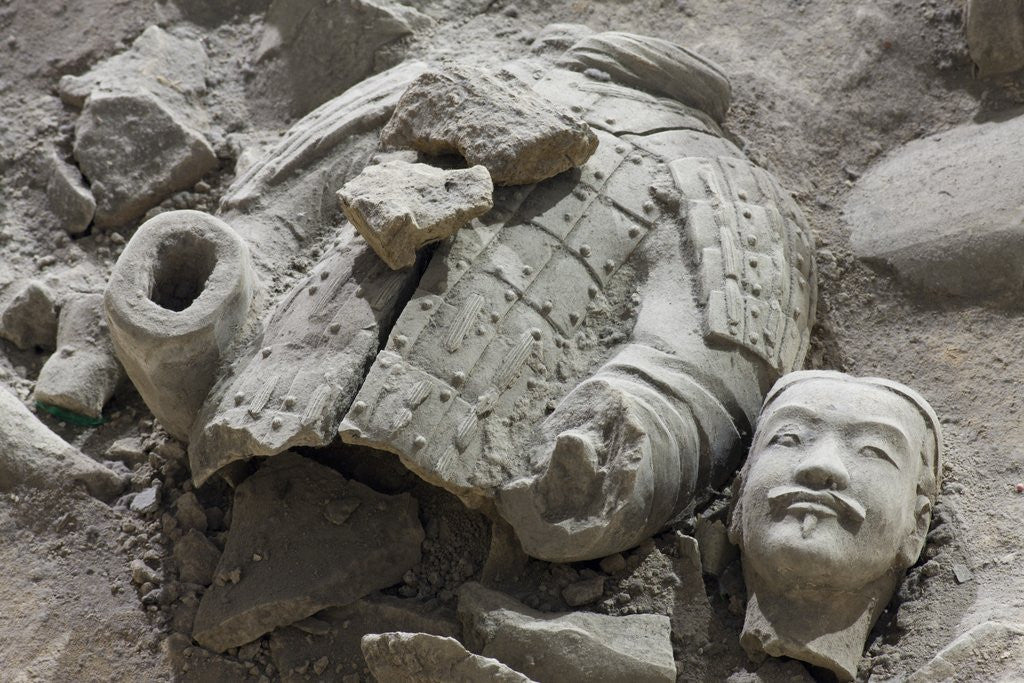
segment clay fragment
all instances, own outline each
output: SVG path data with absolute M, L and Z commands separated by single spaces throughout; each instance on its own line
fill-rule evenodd
M 466 65 L 451 65 L 442 70 L 429 71 L 415 80 L 401 97 L 392 118 L 381 132 L 381 143 L 387 149 L 412 149 L 432 155 L 459 154 L 471 165 L 482 165 L 487 168 L 495 185 L 524 185 L 538 182 L 584 163 L 597 149 L 598 139 L 586 123 L 533 92 L 527 84 L 508 72 L 492 74 Z
M 20 284 L 0 315 L 0 334 L 21 349 L 36 347 L 47 349 L 55 349 L 58 326 L 58 318 L 53 293 L 45 284 L 36 280 L 28 280 Z
M 35 417 L 7 388 L 0 388 L 0 489 L 7 490 L 24 485 L 55 489 L 69 488 L 73 482 L 81 482 L 93 496 L 106 500 L 115 496 L 123 489 L 125 482 L 118 474 L 96 462 L 60 438 Z
M 125 378 L 125 372 L 115 354 L 104 314 L 102 294 L 71 295 L 64 302 L 60 314 L 56 349 L 41 369 L 34 391 L 34 398 L 40 402 L 91 418 L 101 418 L 103 407 L 113 394 L 117 386 Z
M 869 169 L 858 181 L 844 206 L 844 218 L 851 230 L 851 245 L 856 255 L 867 263 L 895 271 L 898 280 L 919 295 L 954 295 L 966 301 L 985 301 L 1013 305 L 1019 301 L 1024 275 L 1024 189 L 1017 179 L 1024 175 L 1024 160 L 1015 148 L 1024 135 L 1024 115 L 1019 114 L 1000 121 L 968 124 L 908 143 Z
M 402 581 L 402 576 L 418 562 L 424 534 L 417 515 L 417 503 L 410 495 L 386 496 L 344 478 L 335 471 L 292 453 L 284 453 L 268 461 L 265 467 L 236 487 L 230 532 L 214 578 L 214 585 L 204 594 L 195 619 L 194 638 L 204 647 L 219 652 L 249 642 L 274 629 L 308 617 L 325 608 L 348 604 L 369 593 Z M 325 514 L 333 500 L 354 498 L 360 502 L 342 524 L 336 524 Z
M 392 632 L 365 635 L 362 640 L 362 648 L 367 664 L 378 683 L 472 683 L 478 681 L 495 681 L 501 683 L 530 683 L 530 679 L 494 659 L 472 654 L 453 638 L 421 633 Z
M 1012 72 L 1024 68 L 1024 4 L 1014 0 L 969 0 L 966 4 L 964 25 L 970 56 L 977 66 L 980 76 L 995 76 Z
M 273 0 L 265 14 L 263 34 L 254 57 L 255 71 L 249 90 L 258 97 L 262 106 L 288 116 L 301 116 L 361 81 L 385 65 L 402 62 L 408 37 L 432 25 L 432 19 L 406 4 L 377 0 L 343 0 L 327 3 L 309 3 L 304 0 Z
M 429 165 L 402 161 L 388 161 L 367 167 L 361 174 L 347 183 L 337 194 L 342 211 L 381 259 L 393 269 L 408 268 L 415 264 L 417 251 L 424 245 L 449 237 L 471 220 L 491 209 L 493 186 L 487 169 L 481 165 L 462 170 L 442 170 Z
M 170 107 L 145 90 L 131 92 L 92 92 L 76 124 L 74 154 L 84 175 L 89 179 L 96 202 L 95 223 L 101 227 L 117 226 L 143 215 L 146 211 L 177 191 L 189 188 L 217 166 L 217 160 L 212 148 L 205 138 L 182 113 Z
M 755 662 L 768 656 L 791 657 L 831 671 L 839 681 L 854 680 L 868 634 L 891 598 L 905 571 L 916 562 L 925 544 L 942 470 L 942 441 L 939 420 L 927 402 L 911 388 L 886 379 L 856 377 L 832 371 L 798 371 L 785 376 L 768 392 L 749 455 L 735 486 L 729 537 L 739 545 L 748 599 L 741 644 Z
M 59 220 L 63 228 L 68 234 L 76 235 L 85 231 L 93 219 L 96 207 L 96 203 L 79 170 L 52 152 L 48 164 L 49 168 L 46 189 L 50 209 Z
M 59 81 L 59 95 L 64 102 L 80 109 L 95 90 L 115 91 L 145 90 L 171 105 L 185 105 L 205 92 L 208 60 L 200 40 L 178 37 L 154 25 L 142 32 L 129 49 L 102 62 L 81 76 L 65 75 Z
M 599 680 L 619 683 L 676 681 L 676 670 L 670 638 L 670 621 L 668 617 L 648 614 L 617 617 L 585 612 L 554 614 L 535 611 L 508 596 L 474 583 L 467 583 L 460 589 L 458 612 L 464 631 L 464 638 L 470 650 L 486 657 L 492 657 L 538 681 L 556 681 L 570 683 Z

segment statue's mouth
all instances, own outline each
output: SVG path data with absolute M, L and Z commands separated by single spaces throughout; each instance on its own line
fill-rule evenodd
M 856 525 L 864 521 L 867 512 L 861 504 L 845 495 L 833 490 L 817 490 L 794 486 L 777 486 L 769 490 L 767 498 L 773 510 L 782 510 L 806 515 L 811 514 L 818 518 L 827 517 L 836 517 L 852 520 Z

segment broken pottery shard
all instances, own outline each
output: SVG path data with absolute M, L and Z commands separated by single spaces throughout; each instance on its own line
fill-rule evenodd
M 87 100 L 76 126 L 74 155 L 84 175 L 89 179 L 96 202 L 95 222 L 100 227 L 116 226 L 137 218 L 173 193 L 190 187 L 217 166 L 217 159 L 209 143 L 181 112 L 170 107 L 148 91 L 138 90 L 130 92 L 94 91 Z
M 776 377 L 801 365 L 808 347 L 816 300 L 814 252 L 809 229 L 798 206 L 770 174 L 743 157 L 706 112 L 611 81 L 597 81 L 537 57 L 508 65 L 555 105 L 574 108 L 600 139 L 596 152 L 579 168 L 529 187 L 496 188 L 493 209 L 437 248 L 409 304 L 404 308 L 339 429 L 343 440 L 397 453 L 406 467 L 473 506 L 494 506 L 514 530 L 527 554 L 554 562 L 600 558 L 636 545 L 694 504 L 710 486 L 722 486 L 739 464 L 741 439 L 762 404 L 764 377 Z M 718 70 L 709 68 L 708 83 L 717 83 Z M 684 54 L 687 69 L 700 64 Z
M 487 169 L 482 166 L 459 170 L 442 170 L 426 164 L 390 161 L 367 167 L 361 174 L 347 183 L 337 194 L 341 208 L 357 230 L 391 269 L 408 268 L 415 264 L 417 250 L 426 244 L 447 238 L 469 221 L 491 209 L 493 186 Z
M 62 305 L 57 336 L 57 349 L 45 363 L 39 374 L 33 396 L 40 402 L 91 418 L 101 418 L 103 407 L 125 375 L 123 368 L 115 355 L 104 313 L 102 294 L 71 295 Z
M 95 213 L 96 203 L 89 188 L 85 185 L 82 175 L 79 170 L 53 153 L 50 157 L 46 190 L 50 209 L 59 220 L 62 228 L 71 235 L 76 235 L 85 231 L 91 222 Z
M 20 285 L 0 315 L 0 334 L 21 349 L 29 349 L 37 346 L 46 349 L 53 349 L 56 343 L 58 320 L 53 294 L 43 283 L 36 280 L 27 280 Z
M 990 76 L 1004 74 L 1024 68 L 1024 4 L 1014 0 L 967 0 L 964 25 L 969 52 L 981 76 Z
M 0 388 L 0 489 L 7 490 L 23 485 L 57 489 L 70 488 L 72 482 L 81 482 L 92 495 L 107 500 L 118 494 L 126 483 L 113 471 L 99 464 L 64 441 L 41 422 L 7 388 Z
M 748 602 L 740 644 L 754 662 L 769 656 L 794 658 L 828 670 L 840 681 L 854 681 L 868 635 L 907 570 L 916 562 L 924 546 L 942 471 L 942 440 L 939 419 L 924 398 L 905 385 L 881 378 L 861 378 L 830 371 L 798 371 L 786 375 L 769 391 L 754 434 L 750 454 L 734 485 L 729 535 L 739 547 Z M 858 441 L 846 438 L 851 424 L 857 424 Z
M 530 683 L 531 679 L 511 669 L 497 660 L 470 653 L 454 638 L 418 633 L 391 632 L 376 634 L 368 634 L 362 637 L 362 650 L 370 670 L 378 683 L 473 683 L 485 681 L 493 681 L 501 683 Z
M 603 32 L 583 38 L 569 49 L 560 61 L 559 65 L 579 71 L 596 69 L 615 82 L 660 96 L 669 97 L 708 114 L 719 124 L 723 121 L 731 100 L 731 87 L 726 76 L 716 64 L 689 50 L 664 40 L 622 32 Z
M 865 261 L 893 269 L 899 280 L 919 293 L 953 295 L 970 300 L 986 299 L 1017 302 L 1024 279 L 1024 186 L 1018 181 L 1024 174 L 1024 160 L 1015 148 L 1024 135 L 1024 114 L 1016 117 L 979 124 L 968 124 L 909 143 L 865 172 L 848 197 L 844 217 L 851 230 L 851 244 L 856 255 Z
M 326 670 L 332 672 L 335 680 L 343 680 L 347 674 L 358 674 L 365 665 L 360 642 L 363 634 L 391 632 L 427 633 L 438 636 L 457 637 L 458 631 L 454 611 L 436 604 L 428 604 L 416 599 L 406 599 L 374 594 L 343 607 L 328 608 L 309 619 L 274 631 L 271 635 L 269 645 L 272 658 L 285 683 L 298 683 L 303 680 L 303 675 L 298 673 L 305 663 L 326 660 Z
M 104 302 L 116 354 L 148 407 L 172 436 L 186 442 L 193 422 L 215 378 L 222 357 L 248 316 L 253 293 L 252 269 L 246 245 L 228 225 L 215 217 L 196 211 L 174 211 L 158 215 L 140 226 L 119 258 L 107 286 Z
M 989 621 L 975 626 L 955 640 L 942 650 L 929 662 L 909 677 L 908 683 L 935 683 L 941 681 L 1019 681 L 1024 660 L 1024 625 Z
M 236 488 L 231 527 L 213 585 L 204 595 L 195 619 L 194 637 L 201 645 L 217 652 L 245 644 L 278 627 L 303 619 L 326 607 L 348 604 L 375 590 L 400 582 L 404 574 L 418 562 L 424 534 L 418 519 L 416 500 L 407 494 L 392 496 L 381 495 L 361 484 L 346 480 L 333 470 L 290 452 L 276 457 Z M 358 503 L 340 525 L 329 518 L 333 503 L 348 500 Z M 236 571 L 238 582 L 221 583 L 219 578 L 231 576 Z
M 248 88 L 268 108 L 289 116 L 301 116 L 360 81 L 384 65 L 400 62 L 405 54 L 405 38 L 433 24 L 430 18 L 413 8 L 399 3 L 376 0 L 342 0 L 326 3 L 310 3 L 303 0 L 274 0 L 266 12 L 262 37 L 254 59 L 254 76 Z
M 414 283 L 415 271 L 394 272 L 387 268 L 364 242 L 349 231 L 350 238 L 316 265 L 305 279 L 299 280 L 273 311 L 263 333 L 236 364 L 235 370 L 212 389 L 193 429 L 188 451 L 194 482 L 201 483 L 229 462 L 256 456 L 270 456 L 298 446 L 325 446 L 335 438 L 340 423 L 358 389 L 367 365 L 371 362 L 393 321 L 398 302 L 406 298 Z
M 380 134 L 383 147 L 395 149 L 410 148 L 429 154 L 460 154 L 471 165 L 485 165 L 495 185 L 524 185 L 540 181 L 582 164 L 594 153 L 599 141 L 587 124 L 533 92 L 527 84 L 508 72 L 493 74 L 470 66 L 452 65 L 440 71 L 427 72 L 414 81 L 402 96 L 391 119 Z
M 535 611 L 504 594 L 487 589 L 475 583 L 467 583 L 460 589 L 458 611 L 463 627 L 465 640 L 470 650 L 486 657 L 492 657 L 540 682 L 572 683 L 598 680 L 618 683 L 671 682 L 677 678 L 670 637 L 670 621 L 668 617 L 648 614 L 617 617 L 585 612 L 554 614 Z
M 184 102 L 199 96 L 206 91 L 205 78 L 208 60 L 202 44 L 199 40 L 177 37 L 156 26 L 149 26 L 133 43 L 131 48 L 102 62 L 82 76 L 66 75 L 58 82 L 61 100 L 80 109 L 93 90 L 126 90 L 143 89 L 170 103 Z

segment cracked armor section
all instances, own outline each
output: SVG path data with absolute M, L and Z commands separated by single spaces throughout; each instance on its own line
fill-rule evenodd
M 702 437 L 706 470 L 726 461 L 763 391 L 755 375 L 771 376 L 802 361 L 814 302 L 809 243 L 799 210 L 766 173 L 740 158 L 709 116 L 677 102 L 561 69 L 544 71 L 539 63 L 518 62 L 508 67 L 549 98 L 570 108 L 593 127 L 600 140 L 596 153 L 582 166 L 533 186 L 498 189 L 493 211 L 474 221 L 436 252 L 411 301 L 403 311 L 339 429 L 342 440 L 395 452 L 419 476 L 460 496 L 468 505 L 487 506 L 503 485 L 536 469 L 538 426 L 568 392 L 612 358 L 620 345 L 595 343 L 605 326 L 626 342 L 633 338 L 632 322 L 608 319 L 630 309 L 623 300 L 638 299 L 655 259 L 670 258 L 676 271 L 693 277 L 696 295 L 669 304 L 705 317 L 705 336 L 718 349 L 750 348 L 757 371 L 736 382 L 708 382 L 695 415 L 722 414 L 737 426 L 718 430 L 727 437 L 713 442 Z M 726 247 L 753 233 L 764 243 L 735 249 L 739 257 L 768 259 L 755 281 L 745 270 L 712 269 Z M 663 247 L 684 242 L 704 258 L 698 270 Z M 737 332 L 720 299 L 728 287 L 741 302 Z M 760 283 L 762 304 L 743 301 L 745 283 Z M 749 210 L 754 222 L 749 229 L 726 223 Z M 642 111 L 650 103 L 650 114 L 627 119 L 629 101 Z M 778 325 L 769 344 L 765 321 Z M 580 372 L 562 372 L 571 360 Z M 757 330 L 759 343 L 743 341 Z

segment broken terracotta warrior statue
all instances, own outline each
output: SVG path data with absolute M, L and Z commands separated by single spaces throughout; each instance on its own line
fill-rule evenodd
M 730 536 L 740 547 L 749 601 L 741 643 L 752 659 L 785 655 L 832 671 L 840 681 L 854 679 L 868 633 L 908 568 L 915 563 L 925 543 L 941 471 L 941 431 L 935 412 L 919 394 L 902 384 L 879 378 L 859 378 L 836 372 L 808 371 L 789 373 L 771 389 L 759 418 L 750 454 L 736 486 Z
M 112 329 L 154 330 L 154 341 L 177 329 L 198 330 L 209 321 L 180 310 L 160 310 L 142 284 L 165 246 L 216 243 L 222 223 L 238 233 L 252 259 L 237 250 L 231 282 L 197 273 L 210 291 L 196 296 L 196 310 L 230 301 L 238 326 L 218 325 L 208 355 L 218 361 L 188 381 L 209 394 L 183 411 L 176 391 L 141 392 L 156 414 L 180 414 L 196 484 L 235 461 L 341 440 L 396 453 L 410 470 L 473 506 L 508 520 L 528 554 L 555 562 L 596 558 L 632 547 L 687 513 L 710 489 L 724 484 L 740 464 L 741 434 L 748 433 L 765 393 L 780 376 L 802 366 L 813 321 L 816 293 L 812 238 L 799 208 L 771 175 L 748 160 L 719 127 L 729 106 L 730 84 L 717 66 L 690 51 L 660 39 L 556 25 L 544 30 L 527 56 L 493 72 L 451 65 L 402 64 L 361 83 L 302 119 L 265 158 L 241 175 L 222 200 L 220 219 L 189 242 L 194 216 L 177 213 L 153 250 L 127 248 L 110 283 L 130 304 L 112 312 Z M 369 246 L 325 199 L 358 177 L 384 177 L 384 150 L 444 169 L 454 153 L 487 169 L 493 185 L 493 208 L 479 216 L 474 198 L 455 233 L 430 249 L 421 247 L 454 229 L 454 221 L 436 220 L 430 197 L 445 197 L 440 190 L 359 211 L 384 227 Z M 270 301 L 271 284 L 310 243 L 332 233 L 338 239 L 287 295 Z M 162 366 L 124 363 L 137 385 L 164 373 Z M 393 265 L 418 264 L 392 271 L 373 250 L 401 250 Z M 233 295 L 252 276 L 252 296 Z M 424 229 L 419 237 L 390 232 L 411 227 Z M 373 199 L 395 196 L 398 184 Z

